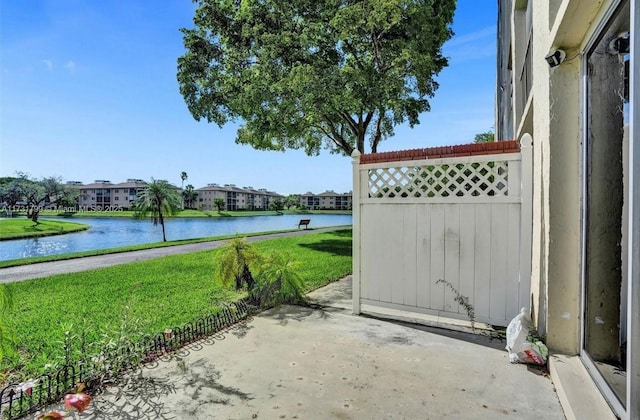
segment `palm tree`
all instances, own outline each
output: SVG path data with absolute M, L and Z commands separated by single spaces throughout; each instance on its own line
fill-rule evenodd
M 150 212 L 154 226 L 160 224 L 162 227 L 163 239 L 166 243 L 165 224 L 164 226 L 165 217 L 173 215 L 180 208 L 181 202 L 181 198 L 176 188 L 164 180 L 152 180 L 146 186 L 138 198 L 136 204 L 136 216 L 139 218 L 145 218 Z
M 223 286 L 228 287 L 231 282 L 235 280 L 235 286 L 238 290 L 242 288 L 245 282 L 249 290 L 253 288 L 254 282 L 250 269 L 261 260 L 261 255 L 257 249 L 253 244 L 247 242 L 247 238 L 236 237 L 228 242 L 217 254 L 217 259 L 219 259 L 215 273 L 215 277 Z
M 274 252 L 265 258 L 253 244 L 247 242 L 247 238 L 236 237 L 225 244 L 216 255 L 216 262 L 215 279 L 224 287 L 228 287 L 234 280 L 236 290 L 242 289 L 246 283 L 249 296 L 254 303 L 263 308 L 272 307 L 283 303 L 298 304 L 306 304 L 304 279 L 297 273 L 301 262 L 293 260 L 290 255 Z M 253 272 L 257 267 L 259 270 L 257 276 L 253 278 Z
M 180 175 L 181 181 L 182 181 L 181 185 L 181 189 L 185 188 L 184 187 L 184 182 L 188 179 L 188 175 L 187 172 L 183 171 L 182 171 Z M 184 198 L 183 196 L 181 207 L 184 211 Z
M 261 307 L 266 308 L 285 303 L 292 304 L 302 304 L 306 303 L 304 279 L 299 275 L 299 267 L 301 263 L 295 260 L 288 254 L 280 253 L 274 251 L 267 257 L 262 259 L 260 270 L 255 279 L 255 286 L 249 292 L 250 297 Z
M 183 201 L 184 203 L 186 208 L 193 208 L 193 204 L 194 202 L 197 198 L 197 193 L 196 193 L 193 185 L 189 184 L 187 184 L 182 194 Z

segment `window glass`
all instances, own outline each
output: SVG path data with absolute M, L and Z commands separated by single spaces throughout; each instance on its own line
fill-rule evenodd
M 629 139 L 629 41 L 630 21 L 629 2 L 625 1 L 618 9 L 604 28 L 586 56 L 587 89 L 586 94 L 585 184 L 584 265 L 584 349 L 599 373 L 621 404 L 625 406 L 627 378 L 626 359 L 627 340 L 626 327 L 627 256 L 625 243 L 627 226 L 625 211 L 628 191 L 626 190 L 628 171 L 625 165 Z

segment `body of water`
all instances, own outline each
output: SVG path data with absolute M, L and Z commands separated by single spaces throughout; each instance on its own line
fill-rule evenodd
M 86 224 L 91 226 L 87 231 L 39 238 L 0 241 L 0 260 L 6 260 L 93 250 L 157 242 L 162 242 L 162 231 L 160 225 L 154 227 L 150 220 L 140 220 L 124 218 L 74 218 L 68 221 Z M 291 229 L 296 227 L 301 218 L 310 219 L 310 228 L 333 226 L 352 225 L 352 215 L 309 214 L 303 215 L 255 216 L 219 218 L 183 218 L 169 219 L 165 224 L 167 240 L 189 239 L 225 235 L 240 234 Z

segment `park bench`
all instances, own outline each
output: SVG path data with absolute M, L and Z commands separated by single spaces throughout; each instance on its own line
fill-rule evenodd
M 299 230 L 301 226 L 305 226 L 305 230 L 307 229 L 310 222 L 310 219 L 301 219 L 298 224 L 298 228 Z

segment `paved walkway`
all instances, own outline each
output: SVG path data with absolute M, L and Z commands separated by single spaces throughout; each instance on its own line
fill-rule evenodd
M 100 395 L 95 396 L 91 406 L 79 419 L 411 419 L 491 419 L 495 418 L 560 420 L 565 418 L 552 384 L 544 370 L 523 365 L 510 364 L 503 342 L 486 337 L 459 333 L 437 334 L 423 328 L 352 315 L 343 308 L 351 280 L 347 278 L 311 294 L 316 308 L 284 306 L 260 314 L 207 341 L 197 343 L 165 360 L 143 368 L 121 385 L 108 388 Z
M 217 248 L 224 244 L 226 240 L 205 242 L 150 249 L 87 257 L 4 268 L 0 268 L 0 283 L 8 283 L 60 274 L 84 271 L 132 262 L 146 260 L 171 255 L 187 253 Z M 349 226 L 331 227 L 270 234 L 248 237 L 248 242 L 255 242 L 274 238 L 307 234 L 349 228 Z

